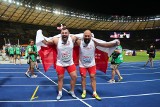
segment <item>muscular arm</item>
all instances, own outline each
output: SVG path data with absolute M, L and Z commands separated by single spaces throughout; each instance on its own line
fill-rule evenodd
M 44 36 L 43 37 L 42 30 L 41 29 L 37 31 L 36 38 L 36 43 L 42 42 L 43 43 L 46 45 L 54 45 L 57 41 L 58 37 L 60 37 L 60 35 L 55 35 L 57 36 L 48 38 Z
M 80 44 L 80 39 L 77 37 L 73 35 L 71 37 L 74 44 L 79 46 Z
M 120 41 L 116 40 L 118 41 L 106 42 L 102 42 L 104 43 L 98 42 L 94 40 L 95 45 L 98 46 L 104 47 L 108 48 L 120 45 Z
M 53 38 L 47 41 L 45 38 L 42 42 L 46 45 L 56 45 L 58 42 L 58 38 L 57 37 L 53 37 Z
M 79 40 L 76 40 L 75 44 L 76 46 L 80 46 L 81 40 L 82 39 L 77 39 Z

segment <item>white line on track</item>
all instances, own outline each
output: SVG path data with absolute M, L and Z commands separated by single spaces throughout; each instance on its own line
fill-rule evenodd
M 127 75 L 125 76 L 132 75 L 145 75 L 156 74 L 160 74 L 160 72 L 155 72 L 149 73 L 150 72 L 146 73 L 137 73 L 123 74 L 120 75 Z M 95 75 L 98 77 L 102 77 L 105 76 L 103 77 L 108 76 L 112 76 L 110 75 Z M 21 72 L 0 72 L 1 73 L 23 73 Z M 19 78 L 23 78 L 26 79 L 26 77 L 11 77 L 12 79 L 16 78 L 15 79 Z M 47 77 L 39 77 L 36 79 L 38 79 L 41 78 L 39 79 L 45 78 Z M 65 78 L 71 77 L 69 76 L 65 76 Z M 58 78 L 56 77 L 48 77 L 51 78 Z M 6 78 L 6 76 L 4 77 L 0 77 L 1 78 Z M 76 77 L 80 77 L 82 76 L 78 76 Z M 85 76 L 88 77 L 90 76 Z
M 128 95 L 120 96 L 106 97 L 100 97 L 103 99 L 108 99 L 123 98 L 138 97 L 149 96 L 160 95 L 160 93 L 145 93 L 143 94 L 136 94 Z M 57 100 L 38 100 L 28 101 L 24 101 L 20 100 L 22 101 L 0 101 L 0 103 L 25 103 L 23 102 L 28 103 L 44 102 L 57 102 Z M 86 100 L 95 100 L 95 98 L 87 98 L 83 99 L 70 99 L 58 100 L 62 102 L 67 101 L 76 101 L 83 100 L 81 101 Z
M 14 73 L 12 74 L 17 73 L 23 73 L 24 75 L 24 72 L 0 72 L 1 73 L 5 73 L 3 74 L 8 73 Z
M 11 68 L 7 67 L 9 68 L 0 68 L 1 69 L 8 69 L 6 70 L 11 69 L 26 69 L 27 70 L 29 68 L 23 68 L 25 67 L 21 68 L 16 67 L 18 68 Z
M 107 83 L 95 83 L 98 85 L 111 84 L 123 84 L 126 83 L 124 84 L 129 83 L 139 83 L 152 82 L 156 81 L 154 82 L 159 81 L 160 81 L 160 79 L 154 79 L 152 80 L 147 80 L 133 81 L 129 81 L 121 82 L 111 83 L 105 82 Z M 33 86 L 34 86 L 34 87 L 38 85 L 36 85 L 0 85 L 0 87 L 10 87 L 21 86 L 19 87 L 24 86 L 25 87 L 26 86 L 30 86 L 28 87 Z M 55 85 L 39 85 L 40 86 L 57 86 L 57 84 Z M 65 84 L 62 86 L 70 86 L 70 84 Z M 88 85 L 90 85 L 90 83 L 85 84 Z M 78 85 L 82 85 L 80 84 L 75 84 Z M 68 92 L 67 89 L 66 92 Z M 52 79 L 52 81 L 53 81 L 53 80 Z
M 15 72 L 9 71 L 5 71 L 7 72 L 0 72 L 1 73 L 25 73 L 23 71 L 21 72 L 13 71 Z M 56 73 L 56 71 L 47 71 L 47 73 Z M 5 69 L 8 70 L 10 69 Z M 20 71 L 20 70 L 19 69 L 19 71 Z M 25 70 L 25 72 L 26 72 L 26 71 Z M 35 72 L 36 72 L 36 71 L 35 70 Z
M 123 65 L 119 67 L 121 68 L 119 69 L 124 70 L 129 70 L 127 69 L 131 70 L 143 69 L 147 70 L 148 69 L 159 69 L 160 67 L 152 67 L 154 68 L 146 67 L 135 66 L 131 65 L 133 66 L 127 65 Z M 24 68 L 0 68 L 0 69 L 4 70 L 17 69 L 28 69 L 26 68 L 22 67 Z M 50 70 L 56 70 L 54 68 L 50 68 Z M 109 68 L 107 71 L 111 71 Z M 51 71 L 46 71 L 49 72 L 53 72 Z M 41 67 L 40 69 L 42 69 Z M 131 67 L 132 69 L 130 69 Z M 135 69 L 133 69 L 134 67 Z M 137 68 L 138 69 L 136 69 L 136 68 Z
M 142 67 L 132 66 L 128 66 L 126 67 L 119 67 L 120 70 L 141 70 L 141 69 L 144 70 L 150 70 L 159 69 L 160 67 L 151 68 L 149 67 Z M 130 69 L 131 67 L 132 69 Z M 134 68 L 135 69 L 133 69 L 133 68 Z
M 148 75 L 153 74 L 160 74 L 160 72 L 154 72 L 152 73 L 137 73 L 125 74 L 120 74 L 123 75 L 147 75 L 150 74 Z M 112 76 L 110 75 L 104 75 L 107 76 Z M 97 74 L 97 76 L 98 76 L 98 75 Z
M 13 76 L 9 77 L 13 79 L 21 78 L 24 79 L 22 78 L 27 79 L 29 78 L 25 76 L 26 77 L 21 76 L 23 77 L 11 77 Z M 41 79 L 45 78 L 46 80 L 46 77 L 38 77 L 35 79 Z M 3 77 L 1 76 L 0 78 L 9 78 L 7 76 Z M 48 77 L 51 78 L 58 78 L 56 77 Z M 71 76 L 66 76 L 66 78 L 70 77 Z M 79 75 L 78 77 L 80 77 Z
M 42 75 L 55 84 L 58 85 L 58 84 L 47 76 L 42 72 L 39 70 L 38 70 Z M 81 99 L 77 97 L 75 98 L 84 104 L 89 107 L 93 107 L 92 106 L 85 102 Z M 68 91 L 67 91 L 64 87 L 63 89 L 64 91 L 68 93 L 70 92 Z M 56 101 L 57 101 L 57 100 L 56 99 Z M 59 99 L 59 101 L 60 101 L 60 100 Z
M 151 80 L 146 80 L 134 81 L 128 81 L 122 82 L 110 83 L 96 83 L 99 84 L 117 84 L 130 83 L 142 83 L 147 82 L 160 81 L 160 79 L 155 79 Z

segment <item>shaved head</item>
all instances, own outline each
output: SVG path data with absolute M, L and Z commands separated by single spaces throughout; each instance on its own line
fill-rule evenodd
M 84 37 L 83 35 L 84 39 L 84 42 L 87 44 L 90 42 L 91 38 L 92 35 L 90 30 L 85 30 L 84 33 Z
M 86 35 L 91 36 L 91 31 L 89 30 L 85 30 L 84 33 L 84 37 Z

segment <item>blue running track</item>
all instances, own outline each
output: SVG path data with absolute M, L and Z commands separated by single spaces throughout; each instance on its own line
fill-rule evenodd
M 81 99 L 81 95 L 82 91 L 81 86 L 81 78 L 77 70 L 78 77 L 75 89 L 75 93 L 77 97 L 76 99 L 72 98 L 68 93 L 70 89 L 70 78 L 67 72 L 65 74 L 63 92 L 63 98 L 59 101 L 56 100 L 57 92 L 57 76 L 55 71 L 52 67 L 45 73 L 41 64 L 40 67 L 40 71 L 35 71 L 39 77 L 35 78 L 30 78 L 26 77 L 24 73 L 25 73 L 29 65 L 25 64 L 21 65 L 3 64 L 0 65 L 0 107 L 160 107 L 160 61 L 155 61 L 153 68 L 148 67 L 143 67 L 145 62 L 126 63 L 122 63 L 119 68 L 120 71 L 124 79 L 120 82 L 117 82 L 113 84 L 107 82 L 111 77 L 111 70 L 109 66 L 106 74 L 102 73 L 104 72 L 97 71 L 97 77 L 96 75 L 97 85 L 97 92 L 102 99 L 102 101 L 99 101 L 92 97 L 92 90 L 90 84 L 90 79 L 87 75 L 87 95 L 85 99 Z M 118 78 L 116 75 L 115 79 L 118 80 Z

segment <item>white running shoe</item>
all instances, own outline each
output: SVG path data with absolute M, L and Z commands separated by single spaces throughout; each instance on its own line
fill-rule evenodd
M 56 99 L 59 100 L 62 98 L 62 94 L 58 94 Z
M 30 78 L 30 74 L 27 72 L 26 71 L 25 75 Z
M 33 74 L 32 76 L 31 74 L 31 78 L 37 78 L 37 75 Z
M 74 92 L 69 91 L 69 92 L 73 98 L 76 98 L 76 96 Z
M 108 82 L 111 83 L 115 83 L 115 80 L 110 79 Z

